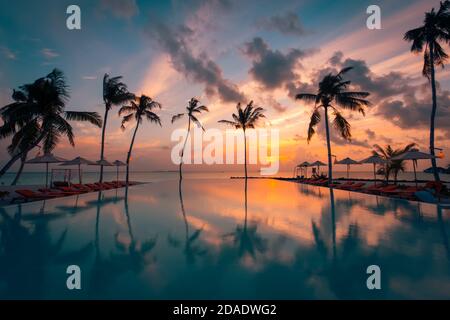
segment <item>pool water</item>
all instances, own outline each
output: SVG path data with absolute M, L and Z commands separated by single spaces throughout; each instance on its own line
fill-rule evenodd
M 374 196 L 274 180 L 184 180 L 181 185 L 176 180 L 151 183 L 132 187 L 0 208 L 0 298 L 75 299 L 385 299 L 450 299 L 450 211 L 433 205 Z M 369 265 L 378 265 L 381 271 L 381 290 L 369 290 L 365 282 L 369 276 L 365 271 Z M 81 272 L 81 290 L 68 290 L 66 268 L 70 265 L 79 265 Z

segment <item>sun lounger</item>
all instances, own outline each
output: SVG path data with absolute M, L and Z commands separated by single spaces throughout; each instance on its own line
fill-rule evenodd
M 20 198 L 13 198 L 11 202 L 14 202 L 18 200 L 27 200 L 25 201 L 32 200 L 43 200 L 58 197 L 65 196 L 64 194 L 53 192 L 46 193 L 36 192 L 31 190 L 25 189 L 19 189 L 14 191 L 22 197 Z
M 343 187 L 343 189 L 351 191 L 357 191 L 362 190 L 365 185 L 365 183 L 356 183 L 358 184 L 354 184 L 349 186 Z

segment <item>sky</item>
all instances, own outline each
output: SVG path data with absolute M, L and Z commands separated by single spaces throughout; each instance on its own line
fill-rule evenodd
M 104 74 L 121 75 L 131 91 L 138 95 L 145 94 L 162 104 L 163 108 L 158 112 L 162 120 L 162 127 L 146 122 L 139 130 L 133 153 L 132 170 L 169 170 L 175 168 L 170 157 L 172 147 L 177 143 L 170 140 L 173 130 L 186 127 L 186 119 L 171 125 L 171 116 L 184 111 L 190 97 L 197 97 L 211 111 L 199 117 L 205 128 L 226 129 L 218 120 L 231 118 L 238 102 L 247 103 L 251 100 L 265 109 L 266 119 L 259 123 L 261 127 L 280 130 L 280 170 L 290 170 L 299 162 L 320 160 L 326 162 L 326 146 L 323 121 L 309 144 L 305 139 L 313 106 L 295 100 L 295 94 L 302 92 L 314 93 L 321 78 L 327 74 L 348 66 L 355 68 L 345 76 L 352 84 L 352 89 L 371 92 L 366 116 L 342 111 L 352 126 L 352 142 L 345 141 L 332 131 L 332 152 L 339 159 L 349 156 L 359 161 L 370 155 L 374 144 L 401 147 L 414 141 L 423 152 L 428 150 L 431 91 L 429 83 L 421 74 L 423 57 L 410 52 L 410 45 L 402 39 L 405 32 L 422 24 L 424 13 L 439 5 L 439 1 L 421 0 L 378 1 L 266 0 L 192 0 L 150 1 L 128 0 L 40 1 L 0 0 L 0 106 L 10 104 L 12 89 L 46 75 L 55 67 L 63 70 L 70 88 L 70 98 L 65 109 L 69 110 L 105 112 L 102 100 L 102 79 Z M 76 136 L 76 145 L 74 149 L 64 139 L 53 153 L 66 158 L 81 156 L 94 160 L 99 159 L 101 130 L 85 123 L 72 123 Z M 449 155 L 450 127 L 450 74 L 447 67 L 437 70 L 438 90 L 436 145 Z M 116 107 L 108 118 L 105 155 L 108 160 L 125 160 L 134 126 L 132 122 L 123 132 Z M 81 8 L 81 30 L 67 30 L 66 25 L 66 8 L 73 3 Z M 381 9 L 381 30 L 371 30 L 366 27 L 367 7 L 376 3 Z M 185 170 L 235 170 L 233 166 L 190 165 Z M 1 152 L 0 166 L 8 160 L 7 152 Z M 442 158 L 437 164 L 445 167 L 450 161 Z M 429 163 L 423 161 L 418 163 L 421 169 L 429 167 Z M 0 146 L 4 151 L 9 140 L 2 140 Z

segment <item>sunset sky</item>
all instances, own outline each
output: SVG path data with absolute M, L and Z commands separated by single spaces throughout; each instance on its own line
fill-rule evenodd
M 326 74 L 348 66 L 355 67 L 347 76 L 358 90 L 369 91 L 372 104 L 365 116 L 343 112 L 352 126 L 353 141 L 349 143 L 332 134 L 333 153 L 339 158 L 350 157 L 359 160 L 369 156 L 374 144 L 400 146 L 414 141 L 422 151 L 428 152 L 429 118 L 431 107 L 431 88 L 421 73 L 423 58 L 410 53 L 410 44 L 402 40 L 406 31 L 422 24 L 424 12 L 440 5 L 438 0 L 423 0 L 375 1 L 381 7 L 382 30 L 369 30 L 366 26 L 366 9 L 374 1 L 270 0 L 246 0 L 140 1 L 136 0 L 24 1 L 0 0 L 0 106 L 10 103 L 12 89 L 46 75 L 55 67 L 64 71 L 70 86 L 71 97 L 66 109 L 96 111 L 103 115 L 101 88 L 103 74 L 122 75 L 130 90 L 138 95 L 145 94 L 162 103 L 162 128 L 148 123 L 141 127 L 134 150 L 132 170 L 165 170 L 174 168 L 170 159 L 172 130 L 186 126 L 184 121 L 170 124 L 172 115 L 182 112 L 191 97 L 198 97 L 211 111 L 200 118 L 205 128 L 226 128 L 216 122 L 221 119 L 229 119 L 238 101 L 247 102 L 251 100 L 268 111 L 261 126 L 280 129 L 280 158 L 282 170 L 291 170 L 296 162 L 321 160 L 326 163 L 326 145 L 323 125 L 319 126 L 318 134 L 309 145 L 305 139 L 312 106 L 292 99 L 299 92 L 315 92 L 319 80 Z M 438 103 L 436 146 L 445 149 L 446 156 L 450 155 L 450 72 L 446 69 L 437 69 Z M 74 123 L 77 147 L 73 148 L 64 140 L 53 153 L 68 158 L 80 155 L 93 160 L 99 159 L 100 129 L 87 125 Z M 107 124 L 106 158 L 125 160 L 134 124 L 125 131 L 120 130 L 120 119 L 115 108 Z M 66 7 L 71 4 L 80 5 L 82 30 L 67 30 L 66 25 Z M 9 157 L 3 151 L 0 157 L 1 166 Z M 419 162 L 419 168 L 429 168 L 429 162 Z M 438 160 L 439 165 L 446 166 L 450 159 Z M 4 151 L 9 141 L 1 141 L 1 147 Z M 357 170 L 372 169 L 364 166 Z

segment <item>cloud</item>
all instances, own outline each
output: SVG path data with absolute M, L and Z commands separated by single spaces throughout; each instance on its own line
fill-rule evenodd
M 120 18 L 127 19 L 131 18 L 139 13 L 139 9 L 135 0 L 101 0 L 100 3 L 102 10 L 106 11 L 110 11 L 115 17 Z
M 398 72 L 391 72 L 380 76 L 373 73 L 367 64 L 364 60 L 357 60 L 349 58 L 344 59 L 344 56 L 342 52 L 338 51 L 333 54 L 329 61 L 330 65 L 336 69 L 329 72 L 336 72 L 345 67 L 353 67 L 353 70 L 346 74 L 346 79 L 350 80 L 354 86 L 361 90 L 370 92 L 371 94 L 370 98 L 373 100 L 377 100 L 389 97 L 394 95 L 401 94 L 406 91 L 410 91 L 412 87 L 408 84 L 414 80 Z
M 87 75 L 85 76 L 83 76 L 82 79 L 85 80 L 96 80 L 97 78 L 97 76 Z
M 316 50 L 310 50 L 304 51 L 297 49 L 289 49 L 287 53 L 283 53 L 277 50 L 271 50 L 265 41 L 259 37 L 255 37 L 252 41 L 245 43 L 241 51 L 248 57 L 252 59 L 252 66 L 249 72 L 255 80 L 259 82 L 269 89 L 273 89 L 282 87 L 288 83 L 294 81 L 297 77 L 294 71 L 300 64 L 300 60 L 314 53 Z
M 13 60 L 17 60 L 17 55 L 13 51 L 6 47 L 2 46 L 0 47 L 0 51 L 6 59 Z
M 286 12 L 285 14 L 279 15 L 275 15 L 271 17 L 261 20 L 256 24 L 260 27 L 270 31 L 276 31 L 286 35 L 302 36 L 307 33 L 297 14 L 293 12 Z
M 430 124 L 430 116 L 432 104 L 431 91 L 428 82 L 415 87 L 409 91 L 405 92 L 399 99 L 388 99 L 381 102 L 377 109 L 376 115 L 390 121 L 401 128 L 408 129 L 428 129 Z M 436 128 L 444 130 L 450 134 L 450 127 L 447 125 L 450 118 L 450 91 L 441 89 L 438 85 L 437 98 L 438 104 L 436 119 Z
M 55 58 L 59 56 L 59 53 L 58 53 L 53 50 L 48 48 L 45 48 L 41 50 L 41 54 L 47 59 L 51 59 Z
M 172 28 L 162 22 L 152 19 L 149 28 L 147 28 L 147 32 L 152 39 L 156 40 L 163 50 L 170 56 L 173 67 L 179 72 L 192 81 L 203 84 L 205 88 L 205 93 L 209 96 L 214 96 L 219 98 L 224 102 L 237 102 L 245 100 L 245 96 L 234 83 L 229 80 L 224 78 L 222 70 L 204 51 L 197 54 L 194 53 L 190 45 L 190 41 L 194 35 L 194 31 L 185 26 L 181 26 L 177 28 Z
M 376 137 L 376 133 L 374 131 L 370 129 L 366 129 L 365 131 L 369 139 L 374 139 Z

